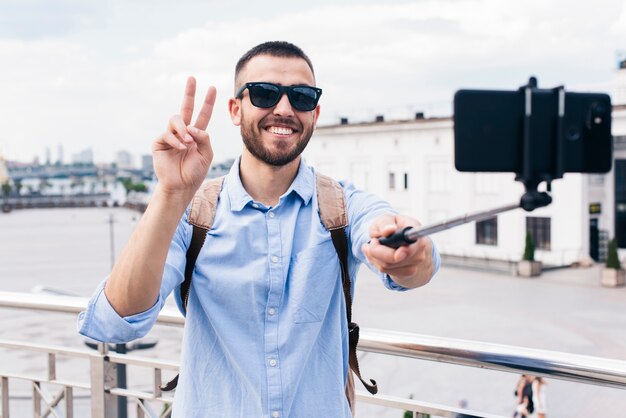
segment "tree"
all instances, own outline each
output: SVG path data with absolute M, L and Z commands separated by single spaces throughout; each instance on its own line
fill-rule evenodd
M 531 234 L 529 230 L 526 233 L 525 247 L 524 249 L 523 260 L 528 261 L 534 261 L 534 259 L 535 245 Z
M 2 190 L 2 194 L 5 199 L 10 195 L 12 188 L 9 182 L 7 181 L 6 181 L 2 184 L 1 188 Z
M 616 240 L 614 237 L 609 243 L 608 247 L 606 263 L 606 268 L 612 268 L 617 270 L 621 269 L 621 265 L 618 257 L 617 244 Z
M 136 183 L 134 184 L 133 185 L 133 190 L 136 192 L 147 192 L 147 186 L 143 183 Z
M 146 192 L 147 190 L 147 186 L 143 183 L 133 183 L 131 179 L 127 178 L 125 178 L 121 180 L 121 181 L 126 190 L 127 196 L 131 191 L 138 192 Z

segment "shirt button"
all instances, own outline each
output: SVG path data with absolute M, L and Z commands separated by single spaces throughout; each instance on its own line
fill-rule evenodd
M 251 205 L 255 208 L 259 208 L 259 204 L 255 203 L 254 203 Z
M 272 417 L 274 418 L 278 418 L 279 416 L 280 415 L 278 411 L 274 411 L 272 414 Z
M 268 310 L 268 314 L 270 315 L 274 315 L 276 312 L 275 308 L 269 308 Z
M 271 260 L 273 263 L 277 263 L 278 262 L 278 258 L 277 256 L 273 256 L 272 255 Z
M 277 361 L 275 359 L 271 359 L 269 362 L 270 366 L 275 367 L 277 365 Z
M 275 217 L 275 213 L 273 212 L 269 212 L 268 216 L 271 218 L 274 218 Z

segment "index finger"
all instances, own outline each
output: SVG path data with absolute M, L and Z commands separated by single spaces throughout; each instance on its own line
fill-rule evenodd
M 215 102 L 216 98 L 216 88 L 212 85 L 207 91 L 204 101 L 196 120 L 194 126 L 199 129 L 206 130 L 211 117 Z
M 181 108 L 180 114 L 186 126 L 190 124 L 192 117 L 193 113 L 195 96 L 196 86 L 196 81 L 194 77 L 190 76 L 187 80 L 185 91 Z

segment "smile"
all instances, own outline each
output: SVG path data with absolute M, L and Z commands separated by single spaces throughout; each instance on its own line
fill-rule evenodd
M 294 131 L 292 128 L 284 127 L 272 126 L 270 126 L 266 128 L 267 131 L 273 134 L 280 135 L 290 135 L 294 133 Z

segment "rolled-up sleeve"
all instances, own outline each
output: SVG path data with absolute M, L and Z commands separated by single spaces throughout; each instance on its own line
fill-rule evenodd
M 87 309 L 79 314 L 77 323 L 78 333 L 98 341 L 110 343 L 125 343 L 145 336 L 155 324 L 159 313 L 170 293 L 181 284 L 184 279 L 184 270 L 186 259 L 186 251 L 190 237 L 190 226 L 187 222 L 187 212 L 181 221 L 180 221 L 170 246 L 165 265 L 159 295 L 152 307 L 143 312 L 123 317 L 116 312 L 108 300 L 104 291 L 106 280 L 102 281 L 89 301 Z
M 113 308 L 106 297 L 104 290 L 106 280 L 101 283 L 93 296 L 89 302 L 86 311 L 81 312 L 78 317 L 78 332 L 83 335 L 98 341 L 113 343 L 125 343 L 142 337 L 148 333 L 156 321 L 159 311 L 163 305 L 163 301 L 161 295 L 152 307 L 146 311 L 129 316 L 121 317 Z

